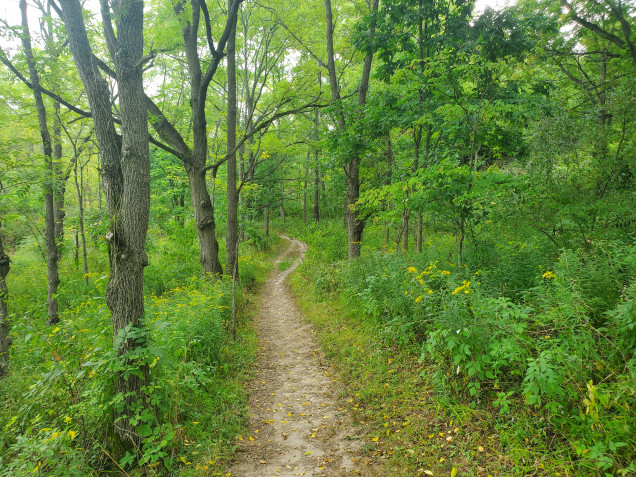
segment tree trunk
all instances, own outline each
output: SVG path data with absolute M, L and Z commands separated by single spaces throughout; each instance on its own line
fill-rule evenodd
M 359 219 L 357 211 L 354 208 L 359 196 L 359 172 L 360 158 L 356 155 L 350 164 L 345 165 L 345 172 L 347 179 L 347 199 L 345 215 L 347 227 L 348 241 L 348 258 L 352 259 L 360 256 L 362 241 L 362 236 L 365 225 L 365 221 Z
M 143 32 L 143 1 L 122 0 L 115 5 L 116 30 L 111 23 L 111 14 L 108 0 L 101 0 L 103 26 L 107 45 L 116 68 L 121 122 L 121 139 L 117 135 L 112 115 L 108 83 L 101 77 L 89 43 L 79 0 L 60 0 L 70 48 L 87 95 L 93 116 L 95 132 L 99 145 L 104 190 L 110 218 L 110 227 L 106 237 L 109 249 L 110 277 L 106 292 L 106 302 L 111 312 L 113 327 L 113 336 L 121 362 L 115 377 L 115 392 L 123 397 L 122 406 L 115 409 L 115 433 L 119 440 L 116 447 L 119 451 L 140 449 L 141 439 L 131 419 L 141 411 L 139 404 L 145 405 L 143 390 L 148 383 L 148 366 L 144 358 L 147 341 L 144 317 L 143 272 L 148 260 L 144 250 L 149 218 L 150 184 L 150 169 L 146 106 L 142 80 Z
M 360 188 L 359 177 L 359 170 L 361 158 L 356 152 L 344 165 L 347 187 L 345 218 L 347 223 L 348 245 L 348 258 L 352 259 L 360 256 L 362 236 L 365 225 L 365 219 L 361 218 L 355 209 L 355 205 L 359 197 Z M 331 0 L 325 0 L 326 14 L 327 69 L 329 74 L 330 88 L 333 102 L 340 103 L 339 80 L 335 67 L 335 58 L 333 42 L 333 17 L 331 5 Z M 363 114 L 363 108 L 366 103 L 373 55 L 370 50 L 365 57 L 358 94 L 358 109 L 355 120 L 360 120 L 359 116 Z M 339 104 L 336 113 L 336 124 L 342 131 L 347 127 L 344 112 Z M 379 0 L 374 0 L 369 13 L 378 11 Z M 373 24 L 370 29 L 369 36 L 373 37 L 375 33 L 375 25 Z
M 423 242 L 423 215 L 421 211 L 418 211 L 417 216 L 416 240 L 417 253 L 421 253 L 422 252 Z
M 409 227 L 410 209 L 406 208 L 403 212 L 402 235 L 402 247 L 404 251 L 408 251 L 409 243 Z M 399 242 L 398 245 L 399 247 Z
M 44 191 L 45 213 L 45 236 L 48 285 L 47 307 L 48 317 L 47 324 L 54 324 L 59 322 L 57 292 L 59 283 L 58 260 L 58 251 L 55 234 L 55 216 L 53 191 L 55 182 L 53 163 L 51 139 L 47 123 L 46 111 L 40 86 L 40 82 L 33 55 L 28 24 L 26 0 L 20 0 L 20 6 L 23 30 L 22 43 L 29 70 L 38 116 L 39 127 L 44 151 L 45 169 Z
M 462 262 L 463 248 L 465 237 L 465 222 L 463 218 L 462 218 L 460 222 L 460 228 L 458 236 L 458 266 L 460 267 L 462 266 Z
M 219 276 L 223 274 L 223 269 L 219 259 L 219 246 L 215 234 L 216 225 L 215 221 L 214 210 L 207 187 L 204 169 L 198 169 L 188 168 L 187 173 L 197 232 L 200 249 L 200 262 L 205 272 L 214 276 Z
M 393 174 L 394 156 L 393 152 L 391 135 L 391 131 L 389 130 L 386 136 L 386 144 L 387 166 L 387 171 L 386 171 L 384 184 L 387 186 L 390 186 L 392 182 Z M 385 233 L 383 249 L 387 249 L 389 244 L 390 238 L 390 228 L 388 223 L 385 223 Z M 391 205 L 388 200 L 384 202 L 383 206 L 385 210 L 389 209 Z
M 320 209 L 319 198 L 320 182 L 319 159 L 319 151 L 316 150 L 314 153 L 315 158 L 314 177 L 314 190 L 313 213 L 313 218 L 314 222 L 319 222 L 320 218 Z
M 7 307 L 8 297 L 8 289 L 6 283 L 6 278 L 10 269 L 10 260 L 3 247 L 2 236 L 0 231 L 0 379 L 8 374 L 9 356 L 9 350 L 10 342 L 8 330 L 8 311 Z
M 78 180 L 77 160 L 74 166 L 74 178 L 76 189 L 78 202 L 79 238 L 76 234 L 76 261 L 77 259 L 77 250 L 79 247 L 78 239 L 81 238 L 83 263 L 84 279 L 85 286 L 88 286 L 88 274 L 87 253 L 85 232 L 84 225 L 84 211 L 83 196 L 81 188 L 83 167 L 80 168 L 80 174 L 82 174 Z
M 282 225 L 284 226 L 285 224 L 285 217 L 284 198 L 284 193 L 285 195 L 284 187 L 284 183 L 285 182 L 281 181 L 281 202 L 279 207 L 279 211 Z
M 269 225 L 269 208 L 265 206 L 264 211 L 264 219 L 263 217 L 264 223 L 264 229 L 265 235 L 268 239 L 270 234 Z
M 190 80 L 193 144 L 192 150 L 188 147 L 176 128 L 165 119 L 161 110 L 147 97 L 146 102 L 150 114 L 155 117 L 151 124 L 164 140 L 171 144 L 183 162 L 188 176 L 190 191 L 194 212 L 200 249 L 200 261 L 205 272 L 212 275 L 221 275 L 223 270 L 218 257 L 219 247 L 215 236 L 216 228 L 213 203 L 210 198 L 206 183 L 206 166 L 208 150 L 207 125 L 205 111 L 207 92 L 210 83 L 224 55 L 225 46 L 236 26 L 237 12 L 240 2 L 236 0 L 231 2 L 223 34 L 212 54 L 212 58 L 204 73 L 201 67 L 198 32 L 201 16 L 202 0 L 190 0 L 190 18 L 184 17 L 185 1 L 181 0 L 175 3 L 173 8 L 176 15 L 184 18 L 185 22 L 182 32 Z
M 237 122 L 237 91 L 235 46 L 236 42 L 236 21 L 231 30 L 227 45 L 227 62 L 228 98 L 227 121 L 227 151 L 228 155 L 227 166 L 227 211 L 226 234 L 226 249 L 227 255 L 226 272 L 233 277 L 237 262 L 238 224 L 238 206 L 237 173 L 236 152 L 232 152 L 236 148 L 237 138 L 236 132 Z M 228 0 L 228 8 L 230 8 L 234 0 Z
M 53 186 L 54 215 L 55 225 L 55 239 L 58 249 L 58 254 L 62 249 L 64 234 L 65 200 L 66 179 L 61 171 L 62 148 L 61 135 L 61 130 L 59 117 L 60 103 L 55 100 L 54 105 L 53 132 L 53 167 L 55 171 L 54 175 L 56 180 Z
M 308 215 L 308 182 L 309 170 L 310 170 L 309 166 L 311 158 L 311 152 L 308 148 L 306 161 L 305 166 L 303 186 L 303 221 L 304 225 L 307 225 Z
M 320 219 L 320 212 L 319 197 L 320 181 L 319 158 L 320 151 L 316 148 L 314 151 L 314 193 L 313 214 L 313 218 L 314 222 L 318 222 Z M 314 117 L 314 127 L 315 139 L 318 140 L 319 111 L 316 107 Z

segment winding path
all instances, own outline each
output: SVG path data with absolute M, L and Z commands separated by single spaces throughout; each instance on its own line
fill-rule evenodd
M 337 406 L 337 382 L 316 341 L 312 327 L 305 323 L 284 281 L 295 270 L 307 249 L 305 243 L 282 236 L 290 242 L 288 249 L 274 262 L 294 261 L 286 270 L 273 272 L 263 290 L 260 309 L 255 320 L 260 342 L 256 379 L 249 385 L 251 424 L 251 433 L 242 440 L 238 463 L 229 471 L 233 477 L 316 476 L 377 475 L 360 455 L 363 442 L 357 435 L 345 410 Z

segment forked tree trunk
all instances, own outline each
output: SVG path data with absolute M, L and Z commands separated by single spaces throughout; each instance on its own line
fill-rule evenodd
M 31 41 L 28 25 L 26 0 L 20 0 L 20 6 L 23 30 L 22 43 L 29 70 L 30 79 L 32 83 L 38 118 L 40 133 L 43 146 L 45 165 L 44 193 L 45 211 L 45 237 L 48 285 L 47 307 L 48 317 L 47 324 L 54 324 L 59 322 L 57 292 L 59 283 L 58 260 L 58 249 L 55 234 L 55 218 L 54 197 L 53 193 L 55 181 L 53 162 L 51 137 L 48 129 L 46 111 L 41 90 L 39 77 L 32 52 Z
M 361 160 L 360 156 L 356 152 L 344 165 L 344 169 L 347 186 L 346 200 L 344 217 L 346 222 L 348 238 L 348 258 L 352 259 L 360 256 L 363 230 L 365 226 L 365 219 L 360 217 L 355 207 L 360 192 L 359 171 Z M 339 76 L 336 71 L 333 37 L 334 27 L 331 0 L 325 0 L 326 16 L 326 30 L 327 64 L 332 100 L 335 104 L 340 102 Z M 364 60 L 361 79 L 359 87 L 357 104 L 359 108 L 353 121 L 359 120 L 367 98 L 373 53 L 369 51 Z M 342 130 L 347 129 L 347 120 L 341 105 L 337 104 L 336 117 L 337 127 Z M 374 0 L 369 6 L 370 13 L 377 12 L 380 0 Z M 376 27 L 373 23 L 369 32 L 370 37 L 374 36 Z
M 8 330 L 8 310 L 7 306 L 8 298 L 8 289 L 6 283 L 6 278 L 10 269 L 10 259 L 4 250 L 1 232 L 0 233 L 0 379 L 8 374 L 9 358 L 9 350 L 10 342 Z
M 192 149 L 187 145 L 179 132 L 166 118 L 160 108 L 149 98 L 145 96 L 145 103 L 151 118 L 151 125 L 158 132 L 159 136 L 171 146 L 176 154 L 183 162 L 189 181 L 190 192 L 196 223 L 200 249 L 200 261 L 205 272 L 212 275 L 221 275 L 223 270 L 218 257 L 219 248 L 216 236 L 215 212 L 206 183 L 206 171 L 214 166 L 206 166 L 208 151 L 207 125 L 205 113 L 207 91 L 210 83 L 221 61 L 225 55 L 224 51 L 231 32 L 236 27 L 237 11 L 241 0 L 235 0 L 231 2 L 223 34 L 215 48 L 209 40 L 208 47 L 211 51 L 212 57 L 204 73 L 201 67 L 198 32 L 202 11 L 207 12 L 207 5 L 200 0 L 190 0 L 187 10 L 185 0 L 178 0 L 173 5 L 174 13 L 184 20 L 182 32 L 190 80 L 193 144 Z
M 111 9 L 108 0 L 101 0 L 103 27 L 109 51 L 116 68 L 121 124 L 121 138 L 117 134 L 112 115 L 108 83 L 102 77 L 95 61 L 87 35 L 79 0 L 60 0 L 71 52 L 85 89 L 93 116 L 95 132 L 99 145 L 103 183 L 110 220 L 109 231 L 106 236 L 109 250 L 110 277 L 106 292 L 106 302 L 111 312 L 114 338 L 120 360 L 120 367 L 115 376 L 115 392 L 122 396 L 122 406 L 115 409 L 115 433 L 118 438 L 117 452 L 139 449 L 141 440 L 132 419 L 145 405 L 144 387 L 148 384 L 148 365 L 143 358 L 147 344 L 147 337 L 144 318 L 143 271 L 148 262 L 145 246 L 149 215 L 150 183 L 150 172 L 147 118 L 142 79 L 143 33 L 143 2 L 136 0 L 122 0 L 115 5 L 115 11 L 117 38 L 111 20 Z

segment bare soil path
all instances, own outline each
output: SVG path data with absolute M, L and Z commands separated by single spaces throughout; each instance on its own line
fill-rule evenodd
M 243 438 L 237 464 L 229 470 L 232 476 L 241 477 L 297 476 L 317 476 L 378 475 L 360 454 L 361 446 L 365 443 L 357 435 L 345 410 L 337 405 L 338 383 L 315 340 L 313 328 L 305 323 L 284 281 L 295 269 L 308 247 L 298 240 L 282 237 L 290 242 L 289 247 L 277 260 L 276 264 L 294 262 L 286 270 L 273 272 L 263 290 L 261 304 L 256 320 L 261 346 L 257 366 L 256 378 L 249 386 L 250 397 L 251 433 Z

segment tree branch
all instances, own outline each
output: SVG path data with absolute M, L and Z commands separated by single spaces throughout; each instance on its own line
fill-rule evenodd
M 287 116 L 302 112 L 307 109 L 316 108 L 320 108 L 330 106 L 327 104 L 315 104 L 320 98 L 319 96 L 313 101 L 294 109 L 276 113 L 266 120 L 257 125 L 253 130 L 245 134 L 233 149 L 227 153 L 224 157 L 215 163 L 204 168 L 204 170 L 207 171 L 212 169 L 216 169 L 226 162 L 230 156 L 237 152 L 240 148 L 248 139 L 261 130 L 266 129 L 277 120 Z
M 213 40 L 211 32 L 211 24 L 210 17 L 206 2 L 205 0 L 201 0 L 200 6 L 203 13 L 205 23 L 206 33 L 206 37 L 209 49 L 213 57 L 217 57 L 217 50 L 215 49 Z
M 80 115 L 85 118 L 93 117 L 91 113 L 83 110 L 71 104 L 55 93 L 45 88 L 40 85 L 41 92 L 63 105 L 68 109 Z M 6 56 L 3 50 L 0 49 L 0 61 L 15 74 L 18 79 L 31 89 L 33 89 L 32 83 L 22 75 Z
M 570 18 L 577 23 L 582 26 L 588 29 L 609 41 L 617 45 L 618 47 L 623 48 L 625 47 L 625 42 L 620 38 L 615 35 L 604 30 L 597 25 L 579 16 L 572 5 L 566 0 L 561 0 L 561 4 L 568 10 Z
M 232 30 L 236 24 L 238 8 L 242 0 L 233 0 L 231 7 L 228 12 L 228 16 L 224 31 L 219 41 L 217 49 L 217 53 L 203 76 L 201 84 L 201 91 L 202 93 L 206 91 L 217 69 L 220 62 L 225 55 L 224 51 L 228 39 Z M 200 97 L 206 97 L 203 93 Z

